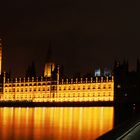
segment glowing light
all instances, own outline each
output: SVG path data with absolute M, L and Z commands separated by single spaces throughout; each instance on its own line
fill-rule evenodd
M 68 80 L 66 85 L 66 83 L 55 85 L 55 87 L 56 88 L 52 89 L 52 85 L 45 85 L 44 87 L 44 81 L 40 81 L 40 82 L 34 80 L 32 81 L 29 80 L 28 82 L 20 82 L 23 80 L 17 81 L 16 85 L 15 83 L 8 82 L 4 84 L 4 92 L 0 99 L 2 99 L 6 101 L 24 101 L 43 102 L 87 102 L 91 102 L 96 101 L 94 102 L 103 101 L 114 101 L 114 83 L 113 78 L 112 76 L 112 80 L 109 81 L 108 78 L 106 80 L 99 83 L 98 80 L 95 82 L 92 81 L 85 83 L 85 81 L 75 83 L 73 82 L 71 83 L 70 84 Z M 45 90 L 48 89 L 50 90 Z

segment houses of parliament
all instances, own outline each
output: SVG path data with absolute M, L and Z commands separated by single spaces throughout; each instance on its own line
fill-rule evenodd
M 3 45 L 1 40 L 0 45 L 0 73 L 1 77 L 0 96 L 0 101 L 6 102 L 10 101 L 11 102 L 20 102 L 24 101 L 29 102 L 78 102 L 113 102 L 114 100 L 114 79 L 112 75 L 111 76 L 105 75 L 96 75 L 92 77 L 63 78 L 61 75 L 61 70 L 60 65 L 55 64 L 51 59 L 51 47 L 49 47 L 47 55 L 46 63 L 44 65 L 44 75 L 38 77 L 27 75 L 26 77 L 20 78 L 11 78 L 7 76 L 6 72 L 2 72 L 2 51 Z

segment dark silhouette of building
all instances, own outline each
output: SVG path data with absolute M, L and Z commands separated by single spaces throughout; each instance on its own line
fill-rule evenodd
M 140 63 L 138 59 L 137 61 L 137 66 L 136 71 L 129 71 L 128 66 L 128 62 L 126 61 L 124 61 L 121 65 L 120 61 L 115 61 L 114 68 L 114 90 L 115 102 L 116 104 L 127 103 L 133 103 L 131 104 L 139 103 L 140 101 Z

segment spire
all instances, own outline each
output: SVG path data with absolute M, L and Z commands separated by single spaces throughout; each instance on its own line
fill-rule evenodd
M 114 64 L 114 68 L 116 68 L 120 66 L 120 61 L 119 60 L 115 60 Z
M 2 47 L 2 39 L 0 37 L 0 47 Z
M 140 72 L 140 62 L 138 57 L 137 60 L 137 72 Z
M 45 65 L 44 72 L 44 77 L 51 77 L 52 75 L 52 73 L 55 69 L 55 64 L 53 60 L 52 59 L 52 45 L 51 41 L 49 41 L 49 45 L 47 53 Z
M 47 62 L 52 62 L 52 43 L 53 42 L 49 41 L 49 46 L 47 51 L 46 62 L 49 63 Z

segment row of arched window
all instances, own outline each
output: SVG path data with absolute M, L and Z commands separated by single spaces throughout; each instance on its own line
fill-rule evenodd
M 22 94 L 20 95 L 15 95 L 17 96 L 13 95 L 5 95 L 5 99 L 29 99 L 33 98 L 31 99 L 36 98 L 49 98 L 51 96 L 49 95 L 43 95 L 45 94 L 41 95 L 43 94 L 38 95 L 40 94 L 36 95 L 26 95 Z
M 17 87 L 20 86 L 18 87 L 23 86 L 44 86 L 48 84 L 46 83 L 23 83 L 19 84 L 5 84 L 5 87 Z M 101 86 L 102 85 L 96 86 L 92 86 L 91 88 L 90 84 L 88 87 L 84 86 L 81 88 L 80 87 L 82 86 L 78 86 L 78 90 L 83 89 L 90 89 L 88 90 L 93 89 L 108 89 L 106 88 L 110 89 L 111 87 L 110 83 L 109 85 L 105 85 Z M 74 86 L 70 86 L 69 85 L 68 90 L 72 90 L 70 89 L 74 90 L 77 88 Z M 64 90 L 66 90 L 66 86 L 64 86 Z M 63 86 L 59 86 L 60 91 L 61 89 L 61 87 Z
M 105 92 L 103 93 L 68 93 L 64 94 L 66 93 L 62 94 L 60 93 L 55 95 L 55 97 L 101 97 L 114 96 L 110 93 L 112 92 L 106 92 L 108 93 Z
M 41 83 L 24 83 L 10 84 L 5 84 L 5 87 L 12 87 L 25 86 L 43 86 L 47 85 L 47 83 L 43 83 L 39 82 Z
M 104 87 L 98 86 L 95 87 L 95 86 L 90 87 L 92 86 L 84 87 L 86 86 L 79 87 L 81 86 L 75 87 L 76 86 L 71 87 L 71 86 L 68 87 L 64 86 L 63 89 L 60 85 L 59 88 L 60 92 L 62 90 L 88 90 L 101 89 L 111 89 L 111 85 L 107 85 L 109 86 L 102 86 Z
M 38 87 L 40 88 L 18 88 L 14 89 L 16 88 L 10 88 L 12 89 L 7 88 L 6 87 L 5 92 L 38 92 L 42 91 L 45 92 L 50 91 L 50 88 L 44 88 L 46 87 L 42 88 Z

